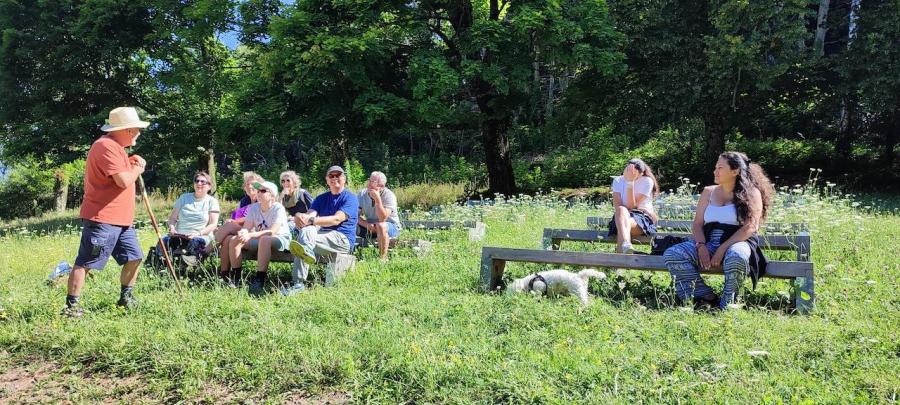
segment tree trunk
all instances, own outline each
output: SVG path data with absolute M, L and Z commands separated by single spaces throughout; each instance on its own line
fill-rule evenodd
M 57 170 L 54 174 L 55 181 L 54 186 L 54 209 L 57 213 L 65 210 L 67 206 L 67 200 L 69 185 L 69 179 L 67 174 L 62 170 Z
M 214 151 L 211 149 L 207 149 L 203 148 L 198 155 L 198 170 L 207 173 L 210 177 L 211 181 L 210 190 L 210 194 L 215 193 L 217 181 L 216 178 L 216 167 Z
M 482 141 L 485 154 L 485 162 L 487 166 L 490 192 L 495 195 L 500 194 L 507 196 L 512 196 L 516 194 L 514 174 L 512 166 L 508 133 L 509 123 L 509 117 L 498 118 L 490 117 L 483 122 L 482 129 Z
M 854 137 L 855 129 L 855 122 L 854 118 L 855 110 L 855 100 L 850 96 L 845 96 L 842 100 L 839 123 L 839 132 L 837 141 L 835 147 L 838 154 L 844 158 L 849 158 L 852 154 L 852 141 Z
M 715 115 L 705 120 L 705 143 L 704 160 L 707 164 L 712 165 L 718 160 L 718 156 L 725 151 L 725 137 L 728 130 L 727 122 L 727 118 L 721 115 Z M 711 178 L 711 174 L 706 175 Z
M 333 164 L 343 166 L 350 158 L 348 142 L 344 130 L 341 130 L 338 137 L 331 146 L 331 158 Z
M 824 56 L 824 46 L 827 30 L 827 18 L 830 5 L 830 0 L 820 0 L 817 22 L 816 34 L 814 42 L 814 49 L 817 56 Z

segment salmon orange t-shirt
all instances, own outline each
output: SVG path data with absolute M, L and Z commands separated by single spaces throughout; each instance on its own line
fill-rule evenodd
M 117 185 L 112 176 L 132 169 L 132 165 L 123 146 L 106 134 L 95 141 L 89 151 L 86 162 L 84 181 L 84 196 L 80 211 L 81 218 L 101 223 L 123 226 L 133 225 L 135 202 L 135 186 L 133 182 L 122 188 Z

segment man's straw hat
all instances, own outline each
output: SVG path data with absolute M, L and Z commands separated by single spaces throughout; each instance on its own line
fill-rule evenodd
M 140 120 L 136 109 L 132 107 L 119 107 L 110 111 L 107 123 L 100 128 L 102 131 L 109 132 L 131 128 L 146 128 L 151 124 L 148 122 Z

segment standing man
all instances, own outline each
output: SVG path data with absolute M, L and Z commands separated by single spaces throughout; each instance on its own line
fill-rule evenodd
M 91 270 L 102 270 L 111 255 L 123 267 L 120 275 L 121 291 L 117 306 L 131 308 L 137 304 L 132 292 L 143 256 L 133 225 L 135 206 L 135 182 L 144 171 L 146 164 L 145 160 L 137 155 L 128 156 L 125 148 L 135 145 L 141 129 L 146 128 L 150 123 L 140 120 L 134 107 L 119 107 L 110 111 L 107 124 L 101 127 L 105 134 L 94 142 L 87 156 L 84 180 L 84 196 L 80 211 L 83 226 L 79 250 L 74 267 L 69 277 L 66 304 L 63 314 L 70 317 L 80 317 L 85 313 L 79 304 L 80 293 L 87 273 Z
M 295 257 L 293 263 L 295 276 L 294 285 L 283 292 L 286 296 L 305 290 L 309 266 L 315 263 L 317 254 L 331 260 L 339 253 L 350 253 L 355 243 L 359 206 L 358 198 L 355 194 L 346 189 L 346 173 L 340 166 L 332 166 L 327 170 L 325 179 L 329 190 L 316 197 L 307 213 L 299 213 L 293 217 L 297 231 L 296 239 L 290 242 L 290 251 Z
M 401 229 L 401 223 L 399 219 L 397 200 L 395 195 L 391 190 L 386 188 L 386 177 L 384 173 L 377 171 L 371 173 L 366 187 L 359 195 L 359 200 L 365 219 L 359 221 L 359 226 L 363 232 L 363 236 L 376 235 L 380 255 L 382 260 L 387 260 L 388 256 L 389 241 L 398 237 Z

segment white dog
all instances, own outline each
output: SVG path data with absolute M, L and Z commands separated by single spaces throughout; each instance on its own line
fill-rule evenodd
M 601 280 L 606 278 L 606 274 L 592 269 L 586 269 L 581 271 L 576 274 L 562 269 L 554 269 L 533 274 L 514 280 L 507 288 L 507 293 L 510 294 L 527 292 L 552 296 L 573 295 L 579 298 L 583 305 L 588 304 L 588 278 L 596 278 Z

